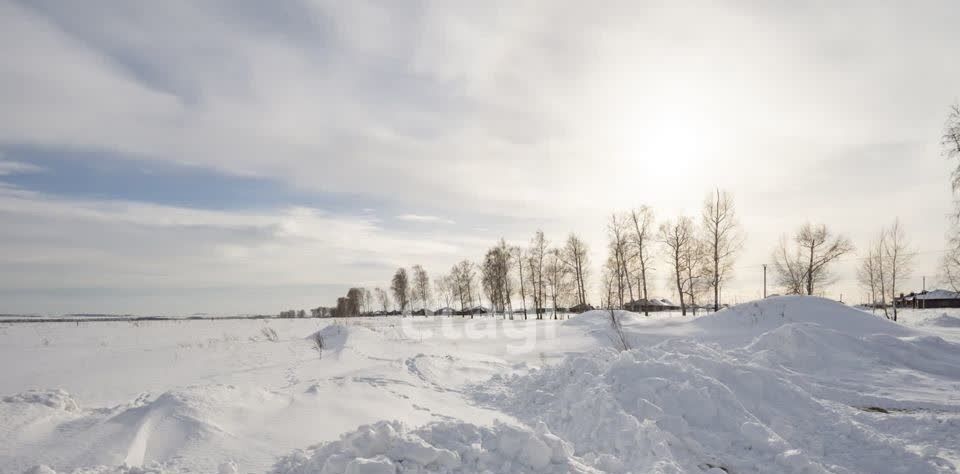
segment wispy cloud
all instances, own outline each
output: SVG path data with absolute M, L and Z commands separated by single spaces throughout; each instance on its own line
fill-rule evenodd
M 403 214 L 396 216 L 396 219 L 403 221 L 411 222 L 432 223 L 451 224 L 455 224 L 455 221 L 438 216 L 414 214 Z
M 33 164 L 21 162 L 4 160 L 2 156 L 0 156 L 0 176 L 7 176 L 17 174 L 36 173 L 45 171 L 44 168 Z
M 818 182 L 819 174 L 832 172 L 833 182 L 864 181 L 861 174 L 839 165 L 825 151 L 893 141 L 919 144 L 902 152 L 916 176 L 946 176 L 949 164 L 936 153 L 936 136 L 960 79 L 960 62 L 948 61 L 960 40 L 960 11 L 953 0 L 879 3 L 865 10 L 859 1 L 824 9 L 788 2 L 698 2 L 681 6 L 643 2 L 493 1 L 480 6 L 465 2 L 290 1 L 282 10 L 261 2 L 0 2 L 0 145 L 61 149 L 66 160 L 95 159 L 70 154 L 70 150 L 103 150 L 122 160 L 184 163 L 231 176 L 251 176 L 292 189 L 341 195 L 362 202 L 329 209 L 375 206 L 383 222 L 370 210 L 339 217 L 316 209 L 320 204 L 265 205 L 268 210 L 202 211 L 197 201 L 150 205 L 122 200 L 55 200 L 56 188 L 37 195 L 0 183 L 0 262 L 21 262 L 0 267 L 0 284 L 58 285 L 65 281 L 157 285 L 176 281 L 199 285 L 263 281 L 360 283 L 381 277 L 359 261 L 392 266 L 422 263 L 437 254 L 434 269 L 448 268 L 454 258 L 477 258 L 477 233 L 525 239 L 538 227 L 557 237 L 576 230 L 593 243 L 596 271 L 604 260 L 604 221 L 610 212 L 643 203 L 653 205 L 662 217 L 698 213 L 703 191 L 719 187 L 735 190 L 749 235 L 776 234 L 808 214 L 848 232 L 873 232 L 875 215 L 845 206 L 809 210 L 810 196 L 835 202 L 872 201 L 892 215 L 916 216 L 929 241 L 941 241 L 950 202 L 949 186 L 925 186 L 898 197 L 885 186 L 795 186 L 785 193 L 780 184 Z M 756 238 L 741 260 L 764 262 L 775 236 Z M 39 172 L 23 157 L 0 163 L 0 176 Z M 900 169 L 871 175 L 870 183 L 903 183 Z M 921 220 L 914 202 L 943 203 Z M 766 197 L 770 188 L 790 206 Z

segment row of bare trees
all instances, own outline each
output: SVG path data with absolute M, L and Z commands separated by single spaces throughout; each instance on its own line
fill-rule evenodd
M 398 311 L 403 314 L 409 310 L 428 309 L 434 302 L 437 307 L 454 309 L 458 306 L 461 314 L 477 309 L 485 299 L 490 305 L 489 311 L 513 316 L 515 311 L 522 312 L 524 319 L 528 317 L 527 301 L 532 303 L 531 312 L 540 320 L 551 308 L 555 317 L 559 310 L 571 305 L 586 306 L 588 297 L 589 249 L 585 241 L 575 234 L 570 234 L 561 247 L 552 247 L 542 231 L 538 230 L 526 247 L 509 244 L 502 238 L 487 251 L 482 261 L 478 263 L 465 259 L 452 266 L 448 273 L 435 276 L 432 281 L 421 265 L 414 265 L 409 273 L 405 268 L 396 269 L 388 291 L 378 287 L 371 293 L 361 287 L 357 289 L 357 303 L 349 308 L 359 308 L 359 313 Z M 380 305 L 375 309 L 374 300 Z
M 732 195 L 726 191 L 716 190 L 704 199 L 699 225 L 689 215 L 665 220 L 655 229 L 654 213 L 650 207 L 644 206 L 626 213 L 612 215 L 608 227 L 608 256 L 604 269 L 605 307 L 624 307 L 627 302 L 641 300 L 644 311 L 648 311 L 650 281 L 654 267 L 654 254 L 660 249 L 663 260 L 670 268 L 671 284 L 675 286 L 682 314 L 686 314 L 688 307 L 696 308 L 698 296 L 712 292 L 712 305 L 715 311 L 721 306 L 721 290 L 732 275 L 734 261 L 744 242 L 744 235 L 737 217 Z
M 896 303 L 898 292 L 898 286 L 911 275 L 913 268 L 913 259 L 915 254 L 910 248 L 904 231 L 898 218 L 890 226 L 882 229 L 877 237 L 870 245 L 857 270 L 857 280 L 863 288 L 869 290 L 874 307 L 878 304 L 883 310 L 885 316 L 895 321 L 898 319 L 898 309 Z M 888 302 L 892 304 L 892 318 L 888 307 Z

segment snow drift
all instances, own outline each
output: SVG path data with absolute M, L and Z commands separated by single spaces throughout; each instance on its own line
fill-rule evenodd
M 342 435 L 340 440 L 293 453 L 279 461 L 274 468 L 273 474 L 393 474 L 399 472 L 506 472 L 580 473 L 595 472 L 573 458 L 570 445 L 552 434 L 541 424 L 534 430 L 498 423 L 489 428 L 467 423 L 446 422 L 430 424 L 416 430 L 409 430 L 402 423 L 381 421 L 375 424 L 362 426 L 353 432 Z
M 895 388 L 907 385 L 933 393 L 960 380 L 960 346 L 825 299 L 808 297 L 783 297 L 742 305 L 692 320 L 693 329 L 648 347 L 633 343 L 634 350 L 619 352 L 611 350 L 568 358 L 563 363 L 529 375 L 503 378 L 478 388 L 478 401 L 497 407 L 528 423 L 543 422 L 556 434 L 573 445 L 575 454 L 590 466 L 608 472 L 696 472 L 718 467 L 731 472 L 936 472 L 946 464 L 935 449 L 918 454 L 854 419 L 866 409 L 957 409 L 957 405 L 926 400 L 923 393 L 913 393 L 911 401 L 903 399 Z M 573 319 L 567 324 L 584 326 L 611 340 L 610 313 L 597 311 Z M 616 312 L 629 338 L 637 315 Z

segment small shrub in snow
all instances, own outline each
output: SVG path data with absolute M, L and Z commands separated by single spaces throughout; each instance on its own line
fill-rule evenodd
M 276 342 L 279 340 L 279 336 L 273 328 L 267 327 L 261 328 L 261 333 L 268 341 L 272 342 Z

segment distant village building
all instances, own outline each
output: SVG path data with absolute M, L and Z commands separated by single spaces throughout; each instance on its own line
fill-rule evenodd
M 649 299 L 640 299 L 628 302 L 624 305 L 624 309 L 635 312 L 646 312 L 669 311 L 680 310 L 679 306 L 666 299 L 658 299 L 653 298 Z
M 443 307 L 438 309 L 432 314 L 437 315 L 453 315 L 457 312 L 453 308 L 447 307 Z
M 571 307 L 570 310 L 571 313 L 579 314 L 596 309 L 592 305 L 586 304 L 578 304 L 578 305 Z
M 960 308 L 960 293 L 948 290 L 938 289 L 930 291 L 914 292 L 897 297 L 894 302 L 897 307 L 922 309 L 935 308 Z

